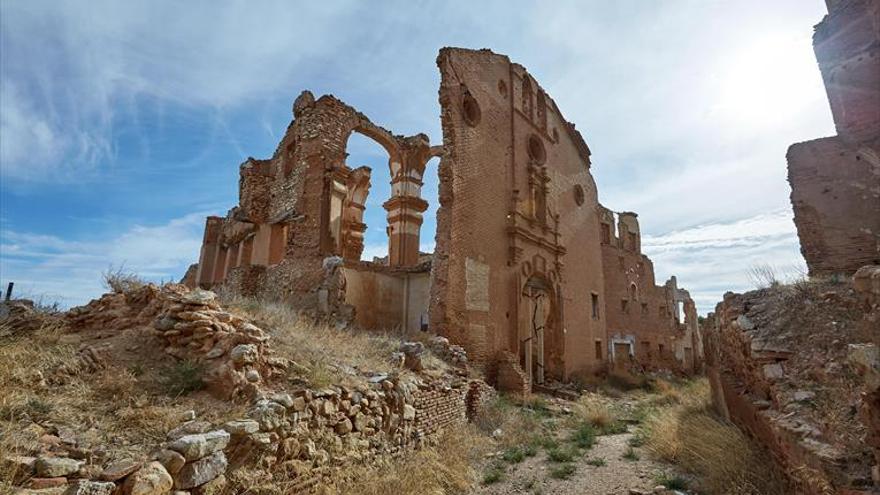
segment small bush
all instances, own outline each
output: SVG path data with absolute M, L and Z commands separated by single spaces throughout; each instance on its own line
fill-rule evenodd
M 748 271 L 748 278 L 757 289 L 764 289 L 778 286 L 780 283 L 777 274 L 776 268 L 769 264 L 764 263 L 751 266 Z
M 523 454 L 527 457 L 534 457 L 537 453 L 537 449 L 535 445 L 529 444 L 530 445 L 523 446 L 522 449 Z
M 135 274 L 130 272 L 125 271 L 124 266 L 117 268 L 110 266 L 106 271 L 102 273 L 103 283 L 105 288 L 115 293 L 127 293 L 138 289 L 146 285 L 145 281 Z
M 598 467 L 601 467 L 606 465 L 606 461 L 602 458 L 592 458 L 587 461 L 587 464 Z
M 630 461 L 637 461 L 639 460 L 639 456 L 636 452 L 632 446 L 629 446 L 627 450 L 622 456 L 623 459 Z
M 550 450 L 556 449 L 560 446 L 557 440 L 551 436 L 546 436 L 541 438 L 537 441 L 538 445 L 539 445 L 545 449 Z
M 643 431 L 639 430 L 633 436 L 629 438 L 627 442 L 629 446 L 634 447 L 640 447 L 644 445 L 646 440 L 645 435 Z
M 496 483 L 501 481 L 504 477 L 504 467 L 497 464 L 491 464 L 484 474 L 482 481 L 484 485 L 488 485 Z
M 585 449 L 591 448 L 595 443 L 596 432 L 592 425 L 588 423 L 584 423 L 572 432 L 570 439 L 570 441 L 580 448 Z
M 192 361 L 184 360 L 165 368 L 161 372 L 161 382 L 167 394 L 174 396 L 186 395 L 193 392 L 201 390 L 206 386 L 203 379 L 204 368 L 199 364 Z
M 548 459 L 552 462 L 559 462 L 563 463 L 572 461 L 576 455 L 576 453 L 573 449 L 564 447 L 561 447 L 548 450 Z
M 656 478 L 657 483 L 664 486 L 666 488 L 672 490 L 685 490 L 688 488 L 686 479 L 680 476 L 676 475 L 670 475 L 665 473 L 660 475 Z
M 574 474 L 576 470 L 576 465 L 569 463 L 565 463 L 551 469 L 551 477 L 558 479 L 568 479 Z
M 505 450 L 502 454 L 502 459 L 507 462 L 513 464 L 522 462 L 526 458 L 524 451 L 519 447 L 512 447 Z

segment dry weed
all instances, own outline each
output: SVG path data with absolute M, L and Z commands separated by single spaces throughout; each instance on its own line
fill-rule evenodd
M 396 334 L 340 329 L 322 322 L 314 322 L 283 302 L 268 301 L 222 293 L 221 298 L 226 306 L 246 314 L 273 336 L 272 345 L 278 355 L 290 359 L 296 363 L 293 372 L 306 379 L 314 386 L 324 386 L 336 383 L 350 383 L 354 378 L 350 370 L 384 372 L 391 371 L 390 355 L 398 349 L 402 335 Z M 428 356 L 422 362 L 429 368 L 438 368 L 444 366 L 438 359 Z
M 765 453 L 756 446 L 735 426 L 717 417 L 711 412 L 708 382 L 704 379 L 686 385 L 679 395 L 681 403 L 658 409 L 645 419 L 646 447 L 655 456 L 678 465 L 696 476 L 703 490 L 708 494 L 753 495 L 781 495 L 785 493 L 782 474 L 775 469 Z
M 436 445 L 423 448 L 399 460 L 385 462 L 376 466 L 356 468 L 340 485 L 339 493 L 356 493 L 364 495 L 413 494 L 437 495 L 463 493 L 470 488 L 477 478 L 473 467 L 489 449 L 489 440 L 472 426 L 468 425 L 462 428 L 450 428 L 441 435 Z

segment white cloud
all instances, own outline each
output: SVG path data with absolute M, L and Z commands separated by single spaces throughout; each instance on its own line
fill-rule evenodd
M 643 235 L 642 250 L 654 263 L 657 281 L 662 282 L 672 275 L 676 275 L 681 286 L 689 290 L 701 313 L 711 312 L 727 290 L 739 292 L 754 289 L 754 284 L 749 275 L 749 270 L 754 266 L 767 265 L 774 268 L 781 279 L 793 278 L 806 273 L 790 211 L 780 210 L 727 223 L 712 223 L 659 235 Z
M 57 301 L 64 306 L 81 305 L 104 292 L 101 282 L 101 273 L 111 267 L 122 267 L 151 281 L 177 281 L 190 263 L 197 262 L 204 225 L 205 213 L 193 213 L 157 226 L 135 226 L 115 237 L 84 241 L 74 241 L 55 236 L 3 230 L 0 245 L 0 265 L 4 282 L 16 282 L 16 293 L 42 298 L 48 302 Z

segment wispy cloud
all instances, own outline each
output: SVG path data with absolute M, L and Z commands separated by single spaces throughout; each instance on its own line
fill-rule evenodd
M 787 216 L 789 190 L 785 178 L 785 149 L 790 143 L 834 133 L 827 103 L 810 44 L 811 27 L 825 14 L 822 0 L 714 2 L 675 0 L 663 3 L 559 1 L 550 6 L 531 1 L 361 3 L 347 0 L 290 6 L 286 1 L 204 3 L 28 0 L 0 2 L 0 190 L 4 204 L 2 275 L 73 300 L 97 287 L 98 273 L 112 261 L 160 277 L 176 273 L 197 255 L 202 218 L 182 216 L 206 203 L 230 206 L 235 203 L 237 166 L 247 155 L 267 156 L 290 118 L 290 103 L 302 89 L 335 94 L 366 113 L 375 122 L 402 134 L 426 132 L 435 143 L 441 141 L 435 55 L 441 46 L 489 47 L 525 65 L 583 133 L 593 152 L 593 171 L 603 205 L 639 212 L 646 250 L 654 259 L 659 279 L 674 272 L 696 296 L 703 312 L 726 290 L 747 288 L 747 266 L 761 261 L 784 266 L 800 262 L 794 230 Z M 381 206 L 388 194 L 384 156 L 354 142 L 350 159 L 373 166 L 377 182 L 368 200 L 366 256 L 387 254 L 386 213 Z M 61 225 L 65 187 L 85 189 L 81 182 L 99 185 L 93 194 L 77 194 L 77 215 L 114 215 L 114 224 L 99 240 L 85 235 L 88 227 Z M 434 204 L 425 217 L 421 242 L 431 245 Z M 425 195 L 436 198 L 435 166 L 426 177 Z M 161 223 L 172 216 L 185 224 Z
M 749 272 L 752 267 L 766 265 L 773 267 L 782 278 L 792 277 L 806 273 L 790 211 L 780 210 L 732 222 L 707 224 L 659 235 L 644 235 L 642 241 L 643 250 L 654 262 L 657 280 L 662 281 L 675 274 L 681 285 L 689 289 L 701 313 L 712 311 L 716 303 L 720 301 L 724 292 L 749 290 L 754 288 Z
M 205 211 L 172 220 L 164 224 L 151 226 L 134 225 L 118 236 L 84 241 L 69 240 L 55 236 L 5 230 L 1 231 L 0 264 L 4 282 L 15 281 L 18 292 L 58 302 L 65 306 L 81 304 L 103 292 L 99 275 L 111 266 L 118 268 L 123 267 L 149 280 L 168 281 L 179 279 L 189 264 L 197 261 L 204 224 Z

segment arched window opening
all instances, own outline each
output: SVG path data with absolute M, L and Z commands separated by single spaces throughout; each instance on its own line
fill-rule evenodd
M 375 140 L 356 131 L 350 135 L 346 145 L 346 166 L 352 170 L 365 166 L 370 168 L 369 190 L 364 202 L 362 192 L 352 199 L 363 201 L 360 205 L 350 206 L 360 212 L 361 220 L 351 218 L 341 219 L 339 223 L 349 223 L 348 227 L 340 224 L 341 228 L 357 227 L 358 223 L 363 224 L 362 240 L 363 246 L 360 257 L 363 261 L 387 261 L 389 242 L 387 214 L 382 204 L 391 197 L 391 176 L 388 151 Z M 331 227 L 333 223 L 332 216 L 334 209 L 331 204 Z
M 420 244 L 419 248 L 420 252 L 429 253 L 433 253 L 435 249 L 435 241 L 437 229 L 437 221 L 436 217 L 439 206 L 439 167 L 440 157 L 434 157 L 427 162 L 422 180 L 423 184 L 421 191 L 421 196 L 428 204 L 428 208 L 423 214 L 423 222 L 421 228 Z
M 630 300 L 635 301 L 639 300 L 638 299 L 637 287 L 635 283 L 631 283 L 629 289 L 629 294 Z
M 678 319 L 681 324 L 686 324 L 686 319 L 685 306 L 683 301 L 676 301 L 676 315 Z

